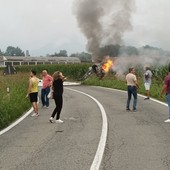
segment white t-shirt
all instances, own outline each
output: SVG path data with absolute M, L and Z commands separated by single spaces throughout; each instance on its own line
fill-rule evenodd
M 135 83 L 137 80 L 136 75 L 132 74 L 133 73 L 128 73 L 126 76 L 127 85 L 130 86 L 136 86 L 136 83 Z

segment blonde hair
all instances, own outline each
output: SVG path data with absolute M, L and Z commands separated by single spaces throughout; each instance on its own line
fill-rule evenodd
M 59 71 L 55 71 L 57 72 L 54 72 L 53 76 L 53 80 L 56 80 L 61 78 L 61 72 Z

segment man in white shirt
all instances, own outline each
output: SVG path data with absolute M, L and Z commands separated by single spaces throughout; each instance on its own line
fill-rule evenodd
M 128 96 L 126 108 L 127 111 L 130 111 L 130 106 L 131 96 L 133 95 L 134 100 L 133 103 L 133 111 L 135 112 L 137 111 L 136 107 L 137 103 L 137 88 L 139 87 L 137 81 L 137 79 L 135 73 L 135 69 L 133 68 L 129 68 L 129 72 L 126 76 L 127 88 Z
M 144 84 L 146 92 L 146 96 L 148 96 L 143 100 L 147 100 L 150 99 L 150 88 L 152 80 L 152 73 L 149 66 L 147 66 L 145 67 L 144 80 Z

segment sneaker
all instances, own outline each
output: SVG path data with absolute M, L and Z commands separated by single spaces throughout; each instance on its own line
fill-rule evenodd
M 56 123 L 62 123 L 64 122 L 60 119 L 56 120 Z
M 36 115 L 34 116 L 39 116 L 39 113 L 35 113 Z
M 37 113 L 34 113 L 31 115 L 32 117 L 37 115 Z
M 137 109 L 133 109 L 133 112 L 137 112 Z
M 170 122 L 170 118 L 164 121 L 166 123 Z
M 51 122 L 49 123 L 53 123 L 53 117 L 50 117 L 49 121 Z
M 146 98 L 143 99 L 145 100 L 149 100 L 151 98 L 148 97 Z
M 126 111 L 132 111 L 130 109 L 126 109 Z

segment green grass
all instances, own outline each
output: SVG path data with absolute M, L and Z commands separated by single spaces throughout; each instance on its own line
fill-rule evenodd
M 0 91 L 1 98 L 0 99 L 0 129 L 4 128 L 5 127 L 22 115 L 25 111 L 29 109 L 31 105 L 29 101 L 25 98 L 28 85 L 28 80 L 29 74 L 15 74 L 17 75 L 0 76 L 1 82 L 0 81 L 1 86 Z M 9 87 L 10 91 L 10 93 L 7 92 L 7 87 Z
M 101 80 L 95 77 L 94 76 L 89 78 L 82 83 L 85 85 L 91 85 L 98 86 L 107 87 L 115 89 L 123 90 L 125 91 L 127 90 L 127 86 L 124 79 L 117 79 L 114 75 L 110 75 Z M 160 99 L 160 94 L 162 87 L 162 80 L 161 82 L 155 79 L 152 80 L 151 91 L 151 97 L 161 101 L 165 102 L 165 97 L 161 98 Z M 142 77 L 138 77 L 139 86 L 138 93 L 145 95 L 146 94 Z
M 62 72 L 69 79 L 67 80 L 72 80 L 76 81 L 82 77 L 86 72 L 91 64 L 58 64 L 54 65 L 48 65 L 26 66 L 17 66 L 16 68 L 18 73 L 14 75 L 10 75 L 2 76 L 2 71 L 0 68 L 0 129 L 4 128 L 14 121 L 19 117 L 27 110 L 32 106 L 28 99 L 25 98 L 27 92 L 29 75 L 31 70 L 33 69 L 37 71 L 37 76 L 41 79 L 41 73 L 44 69 L 48 70 L 48 73 L 51 74 L 58 70 Z M 104 80 L 100 80 L 95 75 L 85 80 L 82 84 L 86 85 L 101 86 L 106 87 L 123 90 L 126 90 L 127 88 L 124 78 L 117 78 L 114 74 L 110 74 L 103 79 Z M 151 97 L 160 100 L 165 101 L 165 98 L 161 99 L 159 97 L 162 86 L 163 79 L 167 72 L 167 67 L 161 67 L 153 70 L 154 75 L 153 82 L 151 86 Z M 138 69 L 137 71 L 140 88 L 137 92 L 141 94 L 145 94 L 145 89 L 144 89 L 142 73 L 141 69 Z M 10 93 L 7 93 L 7 87 L 11 88 L 10 89 Z

